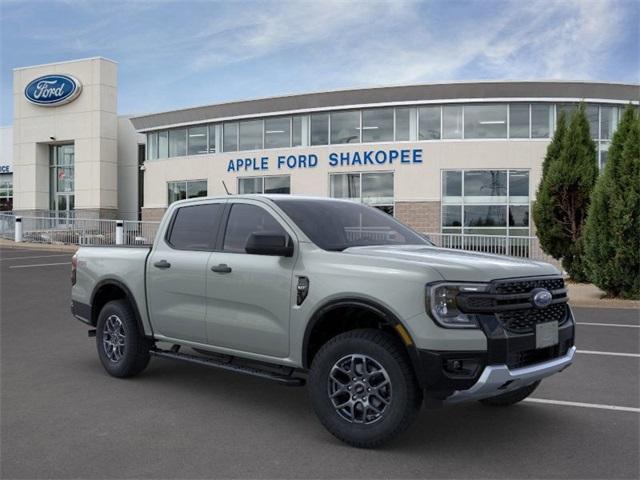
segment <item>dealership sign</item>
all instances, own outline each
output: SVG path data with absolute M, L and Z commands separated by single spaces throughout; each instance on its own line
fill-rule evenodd
M 34 104 L 44 106 L 57 106 L 68 103 L 77 98 L 82 89 L 81 83 L 74 77 L 67 75 L 47 75 L 32 80 L 26 87 L 24 93 L 27 100 Z
M 0 165 L 0 174 L 5 173 L 12 173 L 11 165 Z

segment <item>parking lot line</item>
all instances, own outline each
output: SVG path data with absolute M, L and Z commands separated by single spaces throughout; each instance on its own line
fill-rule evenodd
M 617 327 L 636 328 L 640 328 L 640 325 L 620 324 L 594 323 L 596 322 L 576 322 L 576 324 L 581 325 L 601 326 L 608 327 Z
M 69 254 L 52 254 L 48 255 L 42 255 L 30 256 L 14 257 L 10 257 L 0 258 L 0 261 L 17 260 L 28 259 L 41 258 L 58 257 L 65 256 L 69 256 Z
M 583 354 L 596 355 L 611 356 L 634 357 L 640 358 L 640 354 L 636 353 L 631 353 L 611 352 L 597 351 L 581 350 L 577 350 L 577 353 Z
M 640 414 L 640 408 L 619 406 L 614 405 L 594 404 L 590 403 L 576 402 L 557 400 L 544 399 L 538 398 L 528 398 L 524 400 L 525 402 L 547 404 L 553 405 L 570 406 L 586 408 L 603 409 L 607 410 L 626 411 Z
M 18 265 L 8 267 L 11 269 L 20 268 L 43 267 L 48 266 L 65 265 L 70 266 L 70 262 L 65 262 L 61 263 L 54 263 L 42 264 L 22 265 Z

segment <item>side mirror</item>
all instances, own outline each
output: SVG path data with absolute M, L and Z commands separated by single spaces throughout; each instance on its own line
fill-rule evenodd
M 293 255 L 293 245 L 288 236 L 287 235 L 270 233 L 262 233 L 254 232 L 249 237 L 245 249 L 246 253 L 260 255 L 264 255 L 290 257 Z

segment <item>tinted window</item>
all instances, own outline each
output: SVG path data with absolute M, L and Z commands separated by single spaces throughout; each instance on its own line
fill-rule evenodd
M 310 116 L 311 126 L 310 130 L 311 136 L 311 145 L 324 145 L 328 144 L 328 124 L 329 114 L 314 114 Z
M 228 219 L 224 242 L 223 251 L 239 253 L 245 253 L 245 249 L 248 238 L 253 233 L 266 233 L 287 235 L 285 231 L 282 227 L 267 211 L 260 207 L 254 205 L 244 204 L 235 204 L 232 208 Z
M 213 250 L 215 240 L 215 236 L 218 228 L 222 208 L 222 204 L 206 204 L 204 205 L 188 206 L 179 208 L 176 212 L 168 241 L 174 248 L 185 250 Z
M 318 247 L 327 250 L 340 251 L 350 247 L 373 245 L 406 245 L 410 244 L 429 245 L 429 242 L 387 214 L 380 210 L 349 201 L 284 199 L 275 201 L 278 205 Z
M 529 138 L 529 104 L 511 104 L 509 107 L 509 134 L 510 138 Z
M 494 105 L 473 105 L 464 107 L 464 137 L 469 139 L 486 138 L 507 138 L 507 105 L 503 104 L 496 104 Z
M 331 127 L 331 144 L 355 143 L 360 142 L 360 111 L 347 111 L 345 112 L 335 112 L 331 113 L 330 123 Z
M 393 141 L 393 134 L 394 110 L 391 108 L 385 108 L 383 109 L 366 109 L 362 111 L 362 142 Z
M 418 131 L 419 140 L 429 140 L 440 139 L 441 121 L 441 110 L 440 106 L 431 106 L 429 107 L 424 107 L 419 109 L 419 133 Z

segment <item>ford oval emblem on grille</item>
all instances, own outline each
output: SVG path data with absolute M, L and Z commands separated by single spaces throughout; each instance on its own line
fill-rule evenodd
M 533 305 L 537 308 L 544 308 L 550 305 L 553 299 L 552 295 L 550 291 L 543 288 L 537 288 L 532 293 L 532 301 Z

